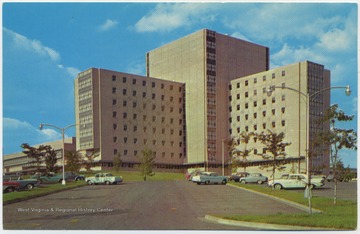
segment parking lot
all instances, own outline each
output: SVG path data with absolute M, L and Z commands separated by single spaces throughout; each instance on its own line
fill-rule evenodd
M 4 229 L 26 229 L 73 230 L 224 230 L 228 229 L 239 230 L 241 228 L 211 223 L 204 220 L 205 215 L 248 214 L 299 213 L 303 211 L 274 200 L 229 186 L 221 185 L 197 185 L 188 181 L 164 181 L 129 182 L 118 185 L 104 186 L 106 185 L 87 186 L 42 197 L 8 205 L 3 207 L 3 219 Z

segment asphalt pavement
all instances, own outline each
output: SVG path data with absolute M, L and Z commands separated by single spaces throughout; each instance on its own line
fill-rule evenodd
M 155 182 L 148 181 L 144 182 L 126 182 L 119 185 L 104 186 L 106 185 L 88 186 L 8 205 L 3 207 L 3 228 L 14 230 L 37 230 L 41 229 L 50 230 L 250 230 L 253 228 L 245 228 L 209 222 L 205 219 L 206 215 L 256 214 L 295 213 L 299 213 L 304 211 L 274 200 L 229 186 L 219 185 L 197 185 L 187 181 L 161 181 Z

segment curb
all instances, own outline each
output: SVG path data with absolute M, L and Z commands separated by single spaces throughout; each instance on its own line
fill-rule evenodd
M 337 230 L 335 229 L 324 228 L 316 227 L 301 226 L 283 225 L 275 224 L 263 223 L 249 222 L 232 220 L 220 218 L 210 215 L 206 215 L 205 218 L 206 220 L 220 224 L 236 226 L 244 227 L 249 228 L 253 228 L 261 230 L 269 230 L 296 231 L 317 230 L 319 231 L 324 230 Z
M 273 196 L 259 192 L 252 190 L 247 189 L 239 187 L 235 185 L 229 184 L 226 185 L 230 186 L 235 187 L 235 188 L 250 192 L 263 196 L 264 196 L 271 199 L 284 203 L 288 205 L 299 209 L 305 211 L 309 211 L 309 207 L 301 204 L 284 199 Z M 324 212 L 318 209 L 312 208 L 312 213 L 322 213 Z

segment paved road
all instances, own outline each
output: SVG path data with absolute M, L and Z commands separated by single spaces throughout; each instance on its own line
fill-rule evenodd
M 149 182 L 130 182 L 112 186 L 88 186 L 54 194 L 18 203 L 3 206 L 3 217 L 4 229 L 32 229 L 69 230 L 83 229 L 96 230 L 222 230 L 228 229 L 239 230 L 239 227 L 226 226 L 208 222 L 204 220 L 205 214 L 256 214 L 293 213 L 304 212 L 297 209 L 261 196 L 229 186 L 217 185 L 197 185 L 187 181 Z

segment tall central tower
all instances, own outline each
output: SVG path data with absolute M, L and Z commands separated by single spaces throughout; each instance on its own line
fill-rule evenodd
M 207 29 L 203 29 L 180 39 L 160 47 L 147 53 L 146 58 L 147 72 L 147 76 L 185 83 L 186 89 L 185 97 L 186 115 L 186 145 L 187 164 L 194 166 L 216 167 L 221 165 L 222 161 L 222 141 L 230 138 L 229 111 L 229 87 L 230 81 L 239 77 L 245 76 L 268 70 L 269 68 L 269 48 L 248 42 L 218 33 Z

